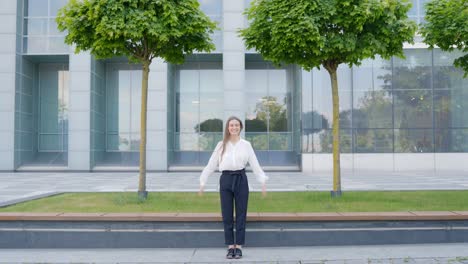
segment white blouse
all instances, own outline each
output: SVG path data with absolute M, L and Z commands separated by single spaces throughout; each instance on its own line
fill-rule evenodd
M 237 143 L 234 144 L 229 141 L 226 144 L 226 149 L 221 160 L 220 154 L 221 156 L 223 142 L 221 141 L 218 143 L 207 165 L 202 172 L 200 178 L 200 185 L 203 186 L 205 185 L 209 176 L 218 168 L 220 172 L 227 170 L 240 170 L 245 168 L 248 162 L 253 171 L 256 177 L 257 181 L 263 184 L 268 180 L 268 178 L 260 166 L 257 159 L 254 151 L 250 143 L 244 139 L 240 139 Z

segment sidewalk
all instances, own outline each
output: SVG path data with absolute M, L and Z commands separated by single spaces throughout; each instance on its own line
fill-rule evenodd
M 10 172 L 8 173 L 0 173 L 0 206 L 6 205 L 63 192 L 121 192 L 125 191 L 136 192 L 138 187 L 138 172 L 92 172 L 88 173 L 50 172 Z M 459 190 L 468 189 L 468 172 L 464 171 L 429 172 L 380 172 L 376 171 L 350 172 L 343 170 L 342 175 L 342 191 L 379 190 Z M 268 174 L 270 178 L 267 184 L 268 191 L 330 191 L 332 187 L 332 172 L 319 172 L 312 174 L 308 174 L 300 172 L 273 172 Z M 199 187 L 199 172 L 161 172 L 161 173 L 147 173 L 147 190 L 151 192 L 155 191 L 184 192 L 197 192 Z M 206 191 L 217 192 L 219 175 L 215 172 L 208 180 Z M 251 191 L 259 191 L 260 187 L 251 173 L 248 172 Z
M 225 260 L 225 248 L 211 248 L 163 249 L 93 249 L 89 250 L 75 249 L 11 249 L 5 250 L 0 248 L 0 263 L 127 263 L 263 263 L 284 263 L 345 264 L 383 263 L 390 264 L 411 264 L 415 263 L 424 264 L 441 264 L 446 263 L 455 264 L 468 263 L 468 244 L 416 244 L 414 245 L 395 245 L 361 246 L 317 247 L 260 248 L 243 248 L 244 257 L 239 260 Z

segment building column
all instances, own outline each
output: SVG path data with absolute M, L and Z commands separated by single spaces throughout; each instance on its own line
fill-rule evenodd
M 238 35 L 237 30 L 244 27 L 244 17 L 242 13 L 244 8 L 244 1 L 223 0 L 223 26 L 223 65 L 224 99 L 224 122 L 230 116 L 234 115 L 238 117 L 242 120 L 245 120 L 244 96 L 245 76 L 245 48 L 242 40 Z
M 16 32 L 17 18 L 17 5 L 16 1 L 1 0 L 0 5 L 0 66 L 0 119 L 2 123 L 0 127 L 0 171 L 11 171 L 15 169 L 14 161 L 15 153 L 15 77 L 19 62 L 17 52 L 17 36 Z
M 69 71 L 70 78 L 69 95 L 69 107 L 68 118 L 69 122 L 68 163 L 68 168 L 71 170 L 82 171 L 90 171 L 90 138 L 91 134 L 90 121 L 91 107 L 90 103 L 91 89 L 91 55 L 88 53 L 81 53 L 79 54 L 70 54 Z
M 168 165 L 168 157 L 167 135 L 168 127 L 167 123 L 168 103 L 167 105 L 168 97 L 167 91 L 168 77 L 168 65 L 160 59 L 155 59 L 150 66 L 148 89 L 147 128 L 147 170 L 156 171 L 167 171 Z

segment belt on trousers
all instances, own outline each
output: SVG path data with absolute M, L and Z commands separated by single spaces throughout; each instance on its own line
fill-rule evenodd
M 245 168 L 241 170 L 229 171 L 231 170 L 226 170 L 222 171 L 222 174 L 228 174 L 226 175 L 237 176 L 233 179 L 232 184 L 232 191 L 234 192 L 237 190 L 240 183 L 240 178 L 239 176 L 245 175 Z

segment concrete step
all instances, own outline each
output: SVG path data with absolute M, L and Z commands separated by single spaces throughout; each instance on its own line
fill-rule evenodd
M 224 238 L 222 222 L 217 221 L 181 221 L 175 222 L 153 221 L 14 221 L 0 221 L 0 248 L 193 248 L 223 247 Z M 417 220 L 413 221 L 395 220 L 382 221 L 257 221 L 247 223 L 246 245 L 250 247 L 320 246 L 404 244 L 433 243 L 468 243 L 468 220 Z

